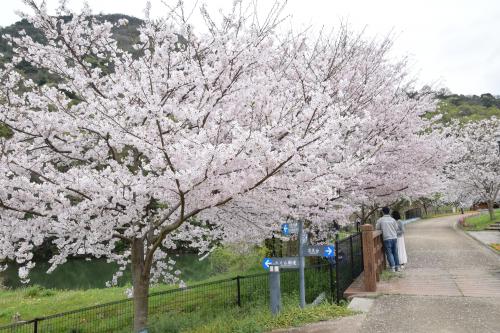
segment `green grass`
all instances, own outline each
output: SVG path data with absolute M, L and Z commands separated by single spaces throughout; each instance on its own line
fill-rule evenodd
M 401 276 L 402 275 L 398 272 L 392 272 L 389 270 L 383 270 L 380 275 L 380 280 L 385 281 L 389 281 L 393 279 Z
M 344 306 L 332 305 L 326 302 L 314 307 L 310 306 L 302 310 L 298 306 L 297 301 L 297 297 L 286 297 L 283 301 L 283 308 L 281 312 L 277 317 L 271 314 L 267 305 L 263 303 L 257 303 L 248 307 L 238 308 L 234 308 L 218 312 L 200 312 L 178 315 L 174 319 L 170 316 L 166 317 L 158 317 L 156 323 L 150 324 L 150 333 L 157 333 L 230 333 L 234 332 L 249 333 L 266 332 L 274 329 L 295 327 L 310 323 L 332 319 L 353 314 L 354 313 Z
M 236 303 L 236 281 L 223 281 L 217 284 L 205 285 L 175 292 L 150 296 L 149 306 L 150 322 L 153 326 L 162 325 L 156 332 L 181 332 L 178 330 L 193 332 L 258 332 L 269 327 L 278 327 L 325 319 L 335 315 L 345 313 L 333 306 L 333 313 L 325 312 L 318 318 L 306 311 L 304 317 L 294 314 L 297 318 L 295 322 L 285 316 L 280 320 L 266 317 L 267 306 L 265 301 L 267 297 L 267 274 L 241 279 L 241 297 L 243 308 L 239 309 Z M 106 298 L 106 302 L 124 299 L 123 288 L 115 288 L 78 291 L 55 291 L 36 286 L 12 291 L 4 291 L 0 293 L 1 325 L 9 323 L 15 314 L 19 312 L 18 320 L 27 320 L 38 317 L 102 303 L 102 298 Z M 74 313 L 40 322 L 39 327 L 40 331 L 61 332 L 116 332 L 130 327 L 132 320 L 132 302 L 127 300 L 102 307 Z M 311 268 L 306 270 L 306 300 L 309 304 L 324 291 L 330 297 L 328 269 Z M 281 282 L 285 308 L 284 315 L 293 311 L 298 302 L 298 271 L 289 271 L 282 274 Z M 171 286 L 158 286 L 153 288 L 152 292 L 167 290 Z M 220 329 L 226 324 L 230 327 L 225 331 Z
M 72 290 L 67 291 L 48 289 L 38 286 L 11 290 L 0 290 L 0 325 L 10 324 L 14 316 L 19 320 L 28 320 L 38 317 L 44 317 L 49 315 L 125 299 L 125 287 L 117 287 L 104 289 Z M 194 313 L 202 311 L 206 308 L 213 312 L 218 312 L 225 307 L 232 308 L 236 306 L 236 280 L 226 280 L 208 285 L 197 283 L 191 283 L 192 288 L 166 294 L 154 295 L 150 297 L 150 316 L 167 313 L 175 312 L 175 317 L 184 313 Z M 42 328 L 48 331 L 58 331 L 63 327 L 66 331 L 77 329 L 81 332 L 88 332 L 95 331 L 96 324 L 102 332 L 113 332 L 129 325 L 132 317 L 132 301 L 126 301 L 121 303 L 109 305 L 103 308 L 80 312 L 52 320 L 44 321 Z M 267 275 L 263 274 L 240 279 L 242 304 L 248 308 L 249 304 L 267 296 Z M 310 303 L 322 292 L 329 292 L 329 269 L 321 269 L 311 268 L 306 270 L 306 300 Z M 281 279 L 283 296 L 295 293 L 298 289 L 298 271 L 284 271 Z M 176 289 L 178 286 L 166 285 L 152 286 L 151 293 Z M 216 280 L 220 280 L 220 276 L 202 281 L 205 283 Z
M 341 240 L 350 236 L 353 234 L 357 233 L 356 232 L 355 230 L 351 231 L 339 231 L 339 240 Z
M 13 289 L 0 289 L 0 326 L 12 323 L 14 316 L 18 320 L 30 320 L 37 317 L 44 317 L 55 314 L 125 299 L 125 291 L 130 285 L 121 287 L 88 289 L 84 290 L 68 290 L 48 289 L 36 285 L 23 288 Z M 177 311 L 175 318 L 181 313 L 203 311 L 203 304 L 208 304 L 211 311 L 221 312 L 220 308 L 227 305 L 229 292 L 231 298 L 236 292 L 234 280 L 223 284 L 219 284 L 177 292 L 177 296 L 163 295 L 153 297 L 154 301 L 150 301 L 150 312 L 152 316 L 162 313 Z M 94 325 L 96 315 L 100 318 L 98 326 L 103 328 L 102 332 L 112 332 L 130 324 L 131 316 L 131 302 L 126 302 L 100 309 L 70 315 L 54 321 L 43 321 L 44 325 L 63 325 L 67 331 L 75 325 L 81 328 L 81 332 L 87 331 L 90 325 Z M 235 277 L 237 275 L 246 275 L 254 273 L 264 273 L 257 260 L 265 254 L 252 252 L 246 259 L 246 263 L 241 263 L 243 256 L 232 252 L 222 249 L 215 253 L 212 262 L 215 269 L 219 273 L 200 281 L 187 281 L 188 286 L 193 286 Z M 267 276 L 256 277 L 241 279 L 242 303 L 247 304 L 266 294 Z M 329 278 L 328 271 L 318 273 L 316 269 L 306 270 L 307 291 L 308 303 L 312 301 L 320 292 L 329 290 Z M 282 274 L 282 286 L 284 296 L 298 290 L 298 278 L 296 272 Z M 156 285 L 151 288 L 151 293 L 176 289 L 178 285 Z M 46 331 L 55 330 L 52 326 L 43 327 Z M 221 263 L 228 263 L 227 267 Z M 234 303 L 229 306 L 234 308 Z
M 13 317 L 17 312 L 20 316 L 21 320 L 25 320 L 80 308 L 84 307 L 97 305 L 106 302 L 110 302 L 126 298 L 125 293 L 125 287 L 120 287 L 101 289 L 77 290 L 61 290 L 47 289 L 37 286 L 22 288 L 14 290 L 0 290 L 0 325 L 10 324 Z M 153 290 L 163 290 L 173 288 L 170 286 L 153 287 Z
M 428 219 L 435 218 L 444 217 L 448 216 L 461 215 L 461 214 L 460 210 L 456 210 L 458 211 L 454 213 L 447 212 L 449 213 L 428 214 L 430 215 L 424 216 L 423 215 L 422 219 Z M 464 213 L 470 212 L 468 211 L 464 211 Z
M 0 289 L 0 326 L 10 324 L 14 316 L 18 313 L 21 320 L 28 320 L 38 317 L 43 317 L 54 314 L 78 309 L 115 301 L 127 298 L 125 292 L 130 285 L 120 287 L 88 289 L 84 290 L 69 290 L 47 289 L 36 285 L 23 288 L 13 289 Z M 193 286 L 197 285 L 234 277 L 236 274 L 231 271 L 218 274 L 201 281 L 191 282 L 187 282 L 188 286 Z M 178 285 L 173 285 L 159 284 L 151 287 L 150 293 L 178 289 Z
M 479 215 L 469 217 L 465 219 L 465 225 L 464 229 L 468 231 L 480 231 L 486 229 L 489 225 L 494 223 L 496 222 L 500 222 L 500 209 L 496 209 L 495 212 L 495 218 L 492 222 L 488 213 L 484 213 Z
M 124 299 L 126 298 L 125 290 L 131 286 L 81 290 L 67 290 L 47 289 L 40 286 L 29 286 L 31 287 L 21 288 L 11 290 L 7 289 L 0 289 L 0 326 L 10 324 L 14 315 L 19 314 L 21 320 L 29 320 L 38 317 L 44 317 L 49 315 L 83 308 Z M 189 286 L 195 286 L 204 283 L 212 282 L 236 276 L 233 272 L 228 272 L 208 278 L 202 281 L 188 283 Z M 159 284 L 151 287 L 150 291 L 151 293 L 177 289 L 179 285 L 171 285 Z

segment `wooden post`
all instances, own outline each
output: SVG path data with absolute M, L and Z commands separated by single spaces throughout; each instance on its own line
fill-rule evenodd
M 376 291 L 376 285 L 377 277 L 375 251 L 374 237 L 373 235 L 374 227 L 370 224 L 365 224 L 361 226 L 362 232 L 363 254 L 364 274 L 364 287 L 365 291 L 371 292 Z

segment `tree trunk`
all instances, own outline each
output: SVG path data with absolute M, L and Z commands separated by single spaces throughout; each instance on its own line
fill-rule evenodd
M 147 329 L 148 309 L 148 300 L 150 271 L 145 268 L 144 245 L 144 241 L 140 239 L 134 239 L 132 246 L 132 267 L 133 289 L 134 319 L 134 332 L 140 332 Z
M 428 216 L 427 205 L 424 203 L 423 202 L 423 206 L 426 218 Z
M 494 200 L 489 200 L 488 203 L 488 209 L 490 217 L 490 220 L 494 220 L 495 216 L 494 209 Z

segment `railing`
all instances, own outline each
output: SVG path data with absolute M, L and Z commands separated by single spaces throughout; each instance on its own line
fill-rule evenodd
M 380 275 L 385 267 L 385 255 L 383 249 L 383 240 L 381 230 L 374 231 L 372 224 L 366 224 L 362 226 L 362 237 L 364 265 L 364 276 L 363 280 L 364 286 L 364 290 L 370 292 L 376 291 L 376 283 L 380 280 Z
M 244 307 L 259 304 L 268 304 L 268 273 L 261 273 L 252 275 L 242 276 L 166 291 L 151 293 L 149 297 L 149 316 L 153 321 L 160 317 L 186 315 L 195 312 L 202 316 L 232 307 Z M 80 333 L 95 332 L 118 332 L 126 330 L 132 327 L 133 317 L 133 302 L 131 298 L 30 320 L 0 327 L 0 333 L 76 332 Z M 323 259 L 319 264 L 306 267 L 305 271 L 306 291 L 306 302 L 311 304 L 318 295 L 324 293 L 328 301 L 338 303 L 343 297 L 343 293 L 352 282 L 363 270 L 361 233 L 357 234 L 336 242 L 336 259 L 329 261 Z M 282 270 L 280 276 L 281 291 L 284 297 L 298 297 L 299 281 L 298 270 Z
M 361 233 L 356 233 L 346 238 L 336 242 L 335 246 L 336 250 L 335 262 L 336 290 L 335 300 L 344 299 L 343 294 L 355 279 L 360 275 L 363 270 L 363 246 Z

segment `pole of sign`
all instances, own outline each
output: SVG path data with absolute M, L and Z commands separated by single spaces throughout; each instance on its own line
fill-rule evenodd
M 336 253 L 335 254 L 335 275 L 336 295 L 336 301 L 337 305 L 340 304 L 340 287 L 339 283 L 340 279 L 339 280 L 340 275 L 339 268 L 339 256 L 340 252 L 339 243 L 339 235 L 337 232 L 336 236 L 335 245 L 335 249 Z
M 269 281 L 270 293 L 270 306 L 272 314 L 275 315 L 279 314 L 281 307 L 281 300 L 280 279 L 280 275 L 279 271 L 280 267 L 277 265 L 270 265 Z
M 305 266 L 304 259 L 304 254 L 303 250 L 304 246 L 303 241 L 303 222 L 299 220 L 298 224 L 299 254 L 299 290 L 300 302 L 300 306 L 302 309 L 305 308 L 306 303 L 305 300 L 305 289 L 304 266 Z

